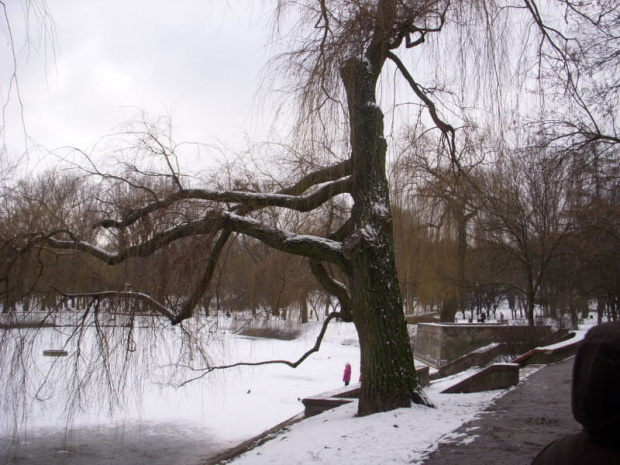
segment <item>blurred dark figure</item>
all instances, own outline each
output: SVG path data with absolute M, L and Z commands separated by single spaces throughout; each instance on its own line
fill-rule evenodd
M 572 398 L 572 408 L 574 417 L 584 427 L 582 432 L 566 436 L 553 442 L 544 448 L 533 461 L 531 465 L 591 465 L 620 464 L 620 322 L 612 322 L 593 327 L 587 333 L 576 354 L 573 371 Z

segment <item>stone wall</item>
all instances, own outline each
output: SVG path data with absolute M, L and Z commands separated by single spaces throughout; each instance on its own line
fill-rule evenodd
M 513 363 L 497 363 L 489 366 L 474 375 L 441 392 L 444 393 L 469 393 L 500 389 L 504 389 L 519 384 L 519 374 L 520 368 L 519 364 Z
M 469 324 L 425 323 L 419 324 L 415 340 L 414 358 L 433 367 L 438 368 L 475 350 L 495 342 L 505 343 L 509 354 L 517 355 L 524 353 L 537 346 L 539 341 L 553 333 L 549 326 L 537 326 L 533 328 L 526 326 L 512 326 L 492 324 Z
M 484 366 L 490 363 L 499 356 L 505 353 L 506 349 L 506 343 L 492 343 L 486 346 L 485 346 L 447 363 L 438 368 L 436 372 L 432 374 L 431 379 L 438 379 L 456 374 L 475 366 Z

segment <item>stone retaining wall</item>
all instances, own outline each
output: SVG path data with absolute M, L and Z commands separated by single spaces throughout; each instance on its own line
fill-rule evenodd
M 506 343 L 494 343 L 483 347 L 467 354 L 442 366 L 434 373 L 429 377 L 433 380 L 442 378 L 456 374 L 475 366 L 483 366 L 489 364 L 500 355 L 504 354 L 506 347 Z
M 468 393 L 477 392 L 500 389 L 505 389 L 518 384 L 520 368 L 519 364 L 513 363 L 497 363 L 489 366 L 472 376 L 441 392 L 444 393 Z
M 471 352 L 495 342 L 500 342 L 506 344 L 506 350 L 510 353 L 518 354 L 523 353 L 538 345 L 540 340 L 551 335 L 552 329 L 547 326 L 512 326 L 493 324 L 472 324 L 425 323 L 419 324 L 415 341 L 414 358 L 433 367 L 438 368 Z

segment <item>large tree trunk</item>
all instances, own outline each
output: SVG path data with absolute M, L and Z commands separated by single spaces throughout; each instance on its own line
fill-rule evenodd
M 372 65 L 359 59 L 350 59 L 342 69 L 342 77 L 347 91 L 351 136 L 354 205 L 352 213 L 355 228 L 343 243 L 344 254 L 350 261 L 352 316 L 360 340 L 362 385 L 358 411 L 360 416 L 402 407 L 409 407 L 412 402 L 425 402 L 416 373 L 404 315 L 394 258 L 393 235 L 388 186 L 385 168 L 387 147 L 383 134 L 383 114 L 376 104 L 375 95 L 376 76 Z

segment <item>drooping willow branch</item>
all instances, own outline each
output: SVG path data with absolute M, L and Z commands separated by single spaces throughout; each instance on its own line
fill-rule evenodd
M 300 358 L 295 361 L 281 360 L 271 360 L 256 362 L 238 362 L 233 364 L 213 366 L 201 369 L 197 369 L 192 367 L 186 366 L 184 367 L 194 371 L 198 371 L 202 372 L 200 375 L 185 381 L 178 386 L 181 387 L 204 377 L 214 371 L 227 369 L 244 366 L 248 367 L 252 367 L 270 365 L 286 365 L 292 368 L 296 368 L 302 363 L 311 355 L 319 351 L 321 345 L 329 324 L 334 318 L 341 318 L 342 316 L 340 312 L 332 312 L 325 318 L 320 332 L 313 347 L 304 353 Z

